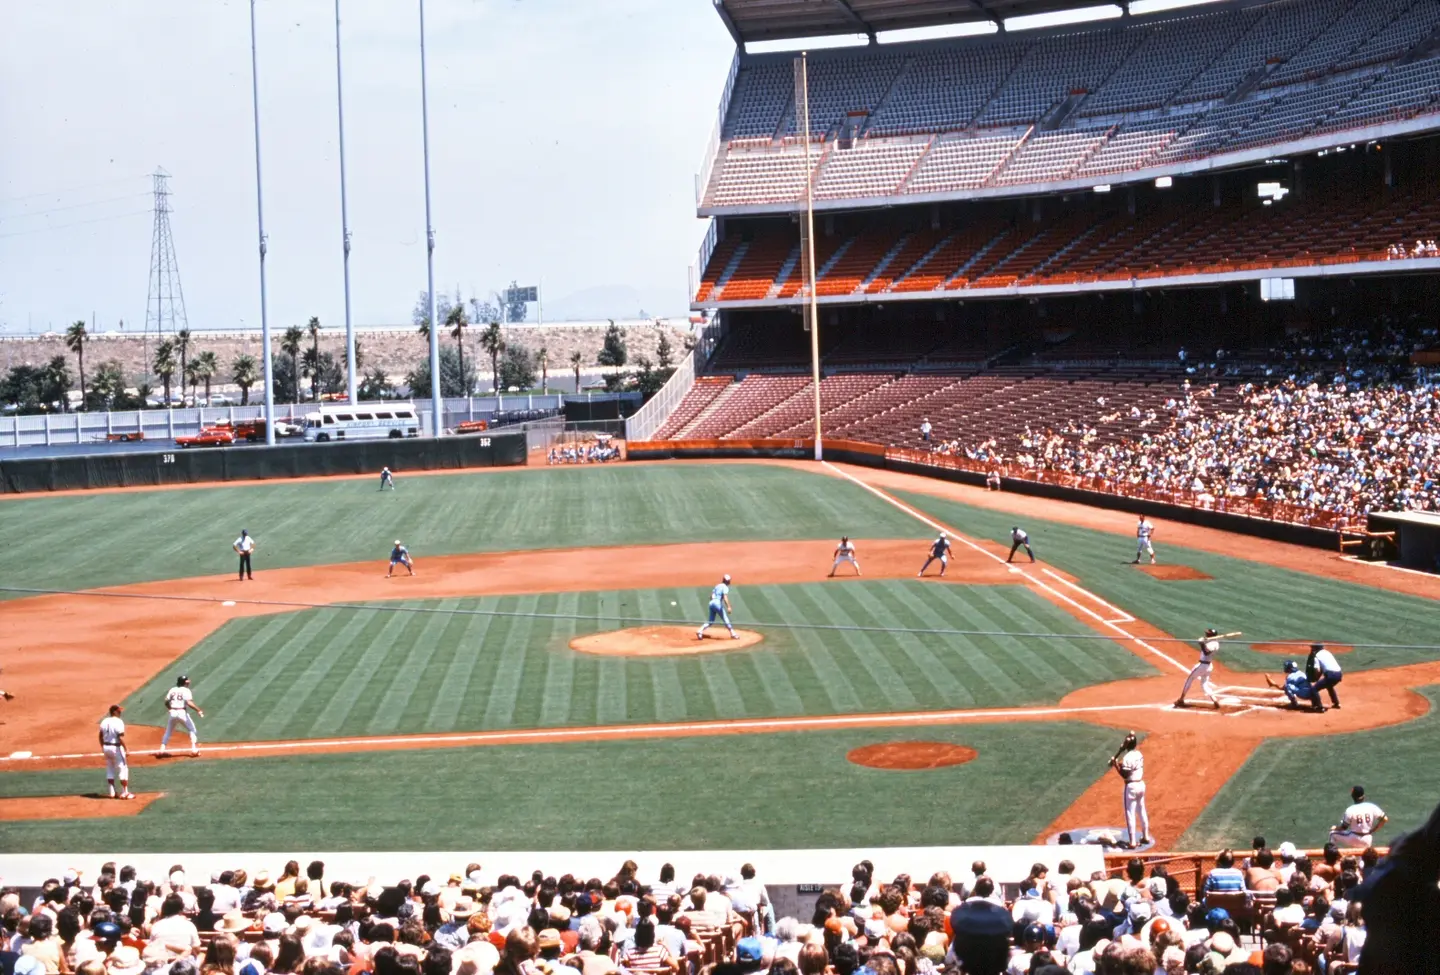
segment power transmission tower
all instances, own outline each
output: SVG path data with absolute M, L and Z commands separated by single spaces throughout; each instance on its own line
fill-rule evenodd
M 147 288 L 147 302 L 145 326 L 142 341 L 146 375 L 150 374 L 151 365 L 148 355 L 148 338 L 153 324 L 158 343 L 167 331 L 172 334 L 188 327 L 188 323 L 170 219 L 171 211 L 168 184 L 169 174 L 158 167 L 153 175 L 154 212 L 150 266 Z

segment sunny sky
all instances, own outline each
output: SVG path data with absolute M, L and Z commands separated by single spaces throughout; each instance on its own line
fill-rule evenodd
M 706 0 L 426 0 L 437 290 L 486 293 L 507 283 L 540 284 L 561 314 L 565 298 L 595 288 L 632 288 L 636 299 L 598 297 L 612 315 L 686 313 L 687 270 L 705 228 L 694 216 L 694 175 L 709 136 L 734 44 Z M 95 312 L 100 330 L 143 323 L 151 233 L 150 173 L 159 165 L 172 174 L 173 224 L 190 324 L 196 328 L 259 326 L 248 6 L 245 0 L 4 0 L 0 10 L 0 123 L 7 151 L 0 155 L 0 327 L 14 331 L 55 329 Z M 318 314 L 326 325 L 343 324 L 333 0 L 259 0 L 259 62 L 271 325 L 284 326 Z M 406 321 L 425 276 L 417 4 L 411 0 L 342 0 L 353 318 L 361 325 Z

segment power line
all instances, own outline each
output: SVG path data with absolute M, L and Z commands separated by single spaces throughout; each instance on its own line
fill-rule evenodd
M 112 203 L 150 197 L 151 193 L 139 193 L 93 201 L 71 204 L 44 210 L 21 212 L 10 215 L 0 215 L 0 221 L 9 221 L 25 219 L 61 212 L 89 207 L 106 205 Z
M 449 608 L 385 603 L 374 604 L 320 603 L 292 600 L 238 599 L 153 593 L 129 593 L 99 590 L 71 590 L 0 586 L 0 591 L 29 595 L 59 595 L 217 604 L 229 602 L 239 605 L 302 610 L 337 609 L 356 611 L 595 622 L 609 622 L 631 625 L 697 625 L 694 618 L 675 619 L 583 613 L 550 613 L 488 609 Z M 782 621 L 744 620 L 745 628 L 805 631 L 876 633 L 1040 640 L 1080 640 L 1085 641 L 1167 643 L 1194 644 L 1196 640 L 1170 636 L 1139 637 L 1090 633 L 1062 633 L 1031 631 L 972 630 L 949 628 L 885 627 L 848 624 L 797 623 Z M 1440 645 L 1356 643 L 1346 642 L 1347 646 L 1358 649 L 1440 651 Z M 1316 640 L 1257 640 L 1250 641 L 1220 641 L 1225 644 L 1245 647 L 1259 642 L 1274 647 L 1291 646 L 1308 649 Z
M 21 231 L 0 233 L 0 238 L 7 238 L 44 233 L 92 224 L 111 221 L 141 215 L 149 215 L 154 211 L 146 209 L 104 217 L 96 218 Z
M 138 174 L 131 176 L 123 177 L 76 186 L 58 190 L 46 191 L 9 197 L 0 197 L 0 204 L 44 197 L 56 197 L 76 191 L 114 185 L 150 178 L 150 174 Z

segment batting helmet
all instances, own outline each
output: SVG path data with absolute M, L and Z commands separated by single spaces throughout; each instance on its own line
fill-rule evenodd
M 1289 660 L 1285 662 L 1284 669 L 1287 674 L 1298 671 L 1299 667 L 1298 663 L 1294 660 Z
M 724 574 L 722 581 L 728 585 L 731 581 L 731 576 L 728 574 Z
M 177 679 L 176 686 L 187 686 L 190 682 L 188 676 L 184 675 L 180 675 Z

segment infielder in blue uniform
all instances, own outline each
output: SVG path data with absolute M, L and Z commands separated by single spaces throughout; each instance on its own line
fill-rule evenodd
M 1286 675 L 1283 685 L 1278 685 L 1266 674 L 1266 680 L 1268 685 L 1283 692 L 1289 701 L 1291 708 L 1299 707 L 1300 700 L 1310 701 L 1313 692 L 1311 683 L 1296 661 L 1290 660 L 1285 663 L 1284 668 Z
M 392 575 L 394 567 L 398 564 L 403 564 L 411 576 L 415 575 L 413 563 L 407 548 L 397 539 L 394 543 L 390 557 L 387 579 Z
M 917 577 L 921 577 L 932 562 L 938 560 L 941 566 L 940 577 L 944 577 L 948 563 L 948 555 L 951 549 L 947 533 L 942 531 L 931 545 L 929 554 Z
M 1031 562 L 1036 561 L 1030 545 L 1028 533 L 1016 526 L 1012 528 L 1012 547 L 1006 561 L 1011 562 L 1019 548 L 1023 547 Z
M 731 606 L 728 599 L 728 594 L 732 577 L 726 573 L 720 583 L 713 588 L 708 607 L 708 620 L 697 631 L 697 639 L 703 639 L 706 629 L 718 620 L 725 625 L 732 639 L 736 639 L 737 635 L 731 623 L 730 616 Z

